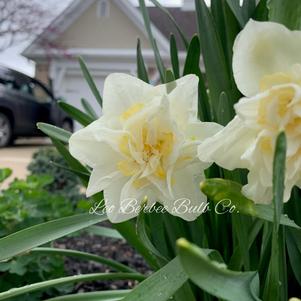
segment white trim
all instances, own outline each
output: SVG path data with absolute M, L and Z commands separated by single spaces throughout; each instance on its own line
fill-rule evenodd
M 78 0 L 74 0 L 59 16 L 55 18 L 47 28 L 35 39 L 33 41 L 30 45 L 23 50 L 21 54 L 26 57 L 31 57 L 34 52 L 39 48 L 39 43 L 44 37 L 51 41 L 55 40 L 58 36 L 66 30 L 77 18 L 81 16 L 83 12 L 89 8 L 94 2 L 96 0 L 84 0 L 86 1 Z
M 74 60 L 76 57 L 81 56 L 85 59 L 96 59 L 100 61 L 103 60 L 115 62 L 136 62 L 136 49 L 104 49 L 82 48 L 71 48 L 65 51 L 55 50 L 52 51 L 51 55 L 53 59 L 70 60 Z M 143 49 L 142 52 L 145 62 L 154 65 L 155 61 L 153 51 L 149 49 Z M 43 60 L 45 56 L 45 52 L 42 50 L 36 50 L 33 54 L 37 61 Z M 169 54 L 165 52 L 161 52 L 161 56 L 163 61 L 168 64 L 170 59 Z M 179 58 L 180 64 L 184 62 L 186 55 L 182 50 L 179 54 Z

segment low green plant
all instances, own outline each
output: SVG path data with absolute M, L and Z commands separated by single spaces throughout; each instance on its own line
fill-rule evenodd
M 50 175 L 53 177 L 53 181 L 43 187 L 48 191 L 54 193 L 58 193 L 63 196 L 70 200 L 75 204 L 81 199 L 84 198 L 80 191 L 81 186 L 78 177 L 68 170 L 68 166 L 66 162 L 56 149 L 52 147 L 47 147 L 45 148 L 41 148 L 33 154 L 32 160 L 28 166 L 28 169 L 32 175 Z
M 37 223 L 42 223 L 54 219 L 70 215 L 74 213 L 73 207 L 70 201 L 65 198 L 64 196 L 48 192 L 45 188 L 53 183 L 53 178 L 48 175 L 30 175 L 24 180 L 15 179 L 8 187 L 1 192 L 0 197 L 0 237 L 3 237 L 21 229 L 31 226 Z M 25 254 L 27 255 L 14 257 L 12 259 L 0 263 L 0 291 L 5 291 L 11 288 L 36 282 L 51 278 L 60 277 L 65 276 L 64 262 L 63 258 L 58 256 L 45 257 L 38 254 Z M 29 301 L 40 300 L 41 296 L 52 296 L 56 294 L 69 292 L 73 287 L 69 285 L 55 289 L 50 289 L 42 293 L 35 293 L 21 298 Z M 12 173 L 7 168 L 1 179 L 3 180 Z M 22 300 L 17 297 L 12 299 L 13 301 Z

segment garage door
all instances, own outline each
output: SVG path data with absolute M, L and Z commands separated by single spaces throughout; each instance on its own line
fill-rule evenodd
M 89 101 L 92 106 L 95 110 L 95 111 L 99 116 L 101 113 L 101 109 L 90 90 L 85 80 L 82 75 L 67 74 L 64 77 L 57 92 L 57 96 L 63 98 L 67 102 L 80 109 L 82 109 L 81 102 L 81 98 L 84 98 Z M 93 76 L 95 82 L 102 95 L 105 76 Z M 80 128 L 79 124 L 76 124 L 75 130 L 76 129 Z

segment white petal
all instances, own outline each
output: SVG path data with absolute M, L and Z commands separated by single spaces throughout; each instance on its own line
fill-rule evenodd
M 116 170 L 116 166 L 113 164 L 109 163 L 104 165 L 98 166 L 94 168 L 90 176 L 88 185 L 86 193 L 87 197 L 89 197 L 103 190 L 110 185 L 111 182 L 116 180 L 117 178 L 121 176 L 120 172 Z
M 116 223 L 122 222 L 130 219 L 137 216 L 142 208 L 142 204 L 146 196 L 147 198 L 147 208 L 148 208 L 154 205 L 158 199 L 159 192 L 150 186 L 143 187 L 140 189 L 135 189 L 134 181 L 138 179 L 135 175 L 129 179 L 124 177 L 117 180 L 111 183 L 104 191 L 105 200 L 107 212 L 108 217 L 111 222 Z
M 242 159 L 242 156 L 246 150 L 250 147 L 256 136 L 256 132 L 248 128 L 246 128 L 242 121 L 236 116 L 229 124 L 215 135 L 205 140 L 199 145 L 198 150 L 198 156 L 201 161 L 208 162 L 215 162 L 222 167 L 232 170 L 236 168 L 246 168 L 250 165 L 247 161 Z
M 157 95 L 160 95 L 160 91 L 154 89 L 154 87 L 146 83 L 135 77 L 126 74 L 118 73 L 114 73 L 109 75 L 106 79 L 104 84 L 103 99 L 103 112 L 105 116 L 114 116 L 118 117 L 124 112 L 134 105 L 138 103 L 148 103 L 154 97 Z
M 165 204 L 169 212 L 173 215 L 178 216 L 188 221 L 191 221 L 197 218 L 202 212 L 202 210 L 207 202 L 205 195 L 200 191 L 199 183 L 205 179 L 204 175 L 201 162 L 197 162 L 189 165 L 183 169 L 175 171 L 172 176 L 173 182 L 172 188 L 173 194 L 174 199 L 165 201 Z
M 114 223 L 118 223 L 130 219 L 130 216 L 127 215 L 121 212 L 120 208 L 121 204 L 120 199 L 121 192 L 124 186 L 127 182 L 129 178 L 123 177 L 115 181 L 111 182 L 109 186 L 104 190 L 104 195 L 106 210 L 107 215 L 109 220 Z
M 270 186 L 264 186 L 260 180 L 259 181 L 259 176 L 257 170 L 255 169 L 256 170 L 251 170 L 248 175 L 248 184 L 244 186 L 243 185 L 242 192 L 244 195 L 252 200 L 256 203 L 268 204 L 271 203 L 272 199 L 272 187 Z
M 185 129 L 188 122 L 197 120 L 198 104 L 198 77 L 194 75 L 187 75 L 176 81 L 176 86 L 168 96 L 170 103 L 170 108 L 172 117 L 177 123 L 181 128 Z
M 116 161 L 122 157 L 118 153 L 118 138 L 122 135 L 122 131 L 115 131 L 104 127 L 101 116 L 100 119 L 92 123 L 86 127 L 74 133 L 69 140 L 69 150 L 72 156 L 76 158 L 80 161 L 92 167 L 99 165 L 105 164 L 108 162 Z
M 214 135 L 223 129 L 223 128 L 224 127 L 219 124 L 212 122 L 204 122 L 196 121 L 198 122 L 193 122 L 188 124 L 186 131 L 186 137 L 189 139 L 202 141 Z
M 233 49 L 233 72 L 238 89 L 246 96 L 252 96 L 259 92 L 259 85 L 261 80 L 264 76 L 279 72 L 291 72 L 293 65 L 301 63 L 301 31 L 291 31 L 281 24 L 270 22 L 259 22 L 250 20 L 238 36 L 235 41 Z

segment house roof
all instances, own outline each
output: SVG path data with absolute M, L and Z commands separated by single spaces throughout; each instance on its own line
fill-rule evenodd
M 167 9 L 171 14 L 174 18 L 184 33 L 186 37 L 190 40 L 197 31 L 197 27 L 195 13 L 194 11 L 184 10 L 180 7 L 169 7 L 165 9 Z M 148 9 L 152 23 L 156 25 L 156 26 L 165 37 L 169 40 L 170 33 L 173 33 L 175 35 L 177 42 L 179 50 L 184 50 L 184 46 L 177 31 L 172 23 L 160 9 L 156 7 L 149 7 Z
M 44 56 L 45 54 L 41 48 L 42 41 L 48 40 L 50 41 L 54 40 L 62 33 L 91 5 L 96 1 L 94 0 L 74 0 L 35 40 L 24 50 L 22 54 L 27 57 L 32 58 Z M 149 12 L 152 23 L 152 29 L 155 40 L 156 39 L 160 49 L 167 54 L 169 51 L 169 36 L 171 32 L 175 34 L 178 44 L 179 49 L 184 49 L 184 46 L 181 41 L 176 30 L 171 22 L 161 10 L 155 7 L 149 7 Z M 173 7 L 168 9 L 189 39 L 196 31 L 196 25 L 194 13 L 195 12 L 182 10 L 180 7 Z M 143 19 L 139 10 L 139 8 L 134 7 L 129 1 L 111 0 L 119 7 L 146 36 Z M 132 48 L 136 48 L 134 44 Z M 56 28 L 56 31 L 51 29 Z

